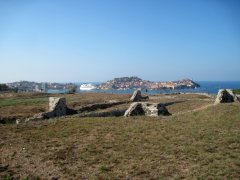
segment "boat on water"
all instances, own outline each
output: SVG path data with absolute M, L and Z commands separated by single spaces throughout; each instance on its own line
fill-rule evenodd
M 96 87 L 94 85 L 90 84 L 83 84 L 80 86 L 80 90 L 87 91 L 96 89 Z

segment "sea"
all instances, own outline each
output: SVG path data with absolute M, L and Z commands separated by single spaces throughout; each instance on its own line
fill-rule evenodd
M 142 93 L 147 94 L 162 94 L 181 93 L 200 93 L 217 94 L 218 90 L 221 89 L 240 89 L 240 81 L 196 81 L 200 86 L 199 88 L 191 89 L 187 88 L 183 89 L 173 89 L 175 90 L 170 89 L 152 90 L 148 90 L 144 89 L 143 88 Z M 77 91 L 77 93 L 88 92 L 101 92 L 115 94 L 132 94 L 135 89 L 117 90 L 101 90 L 97 89 L 89 91 L 82 91 L 79 89 L 80 85 L 86 83 L 90 83 L 94 85 L 101 84 L 101 82 L 76 82 L 78 83 L 73 83 L 76 84 L 78 86 Z M 50 90 L 52 89 L 48 90 L 48 93 L 67 93 L 67 90 Z

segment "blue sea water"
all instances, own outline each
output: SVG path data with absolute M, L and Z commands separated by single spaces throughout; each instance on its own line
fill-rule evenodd
M 215 94 L 217 93 L 219 89 L 240 89 L 240 81 L 198 81 L 200 82 L 196 82 L 201 86 L 194 91 L 199 92 L 205 92 L 211 94 Z
M 53 89 L 55 90 L 51 89 L 50 89 L 46 92 L 52 94 L 64 94 L 69 92 L 69 91 L 65 89 L 57 90 Z
M 200 81 L 196 82 L 200 85 L 200 87 L 195 89 L 180 89 L 172 90 L 168 89 L 158 90 L 148 90 L 146 93 L 146 90 L 142 90 L 142 93 L 152 94 L 169 93 L 176 93 L 181 92 L 185 93 L 189 92 L 196 93 L 204 93 L 215 94 L 217 93 L 219 89 L 240 89 L 240 81 Z M 129 94 L 133 93 L 134 89 L 120 90 L 100 90 L 96 89 L 89 92 L 101 92 L 117 94 Z M 66 93 L 66 91 L 64 90 L 56 91 L 52 91 L 50 90 L 47 92 L 52 93 Z M 84 83 L 82 82 L 78 83 L 74 83 L 78 86 L 79 86 Z M 89 83 L 96 84 L 100 84 L 100 82 L 87 82 Z M 80 91 L 78 87 L 78 93 L 84 92 L 85 91 Z

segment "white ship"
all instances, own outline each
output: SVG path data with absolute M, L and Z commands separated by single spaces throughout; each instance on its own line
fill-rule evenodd
M 87 91 L 92 90 L 97 88 L 93 85 L 91 84 L 90 84 L 83 84 L 80 86 L 80 90 Z

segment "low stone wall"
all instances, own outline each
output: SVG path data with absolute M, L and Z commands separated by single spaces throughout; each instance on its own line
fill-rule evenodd
M 123 116 L 126 110 L 110 110 L 112 111 L 100 112 L 92 112 L 84 114 L 79 114 L 79 117 L 116 117 Z
M 95 111 L 99 109 L 104 109 L 119 105 L 127 103 L 126 101 L 121 101 L 117 102 L 103 103 L 101 103 L 92 104 L 85 106 L 81 107 L 78 111 L 78 113 L 87 112 Z

